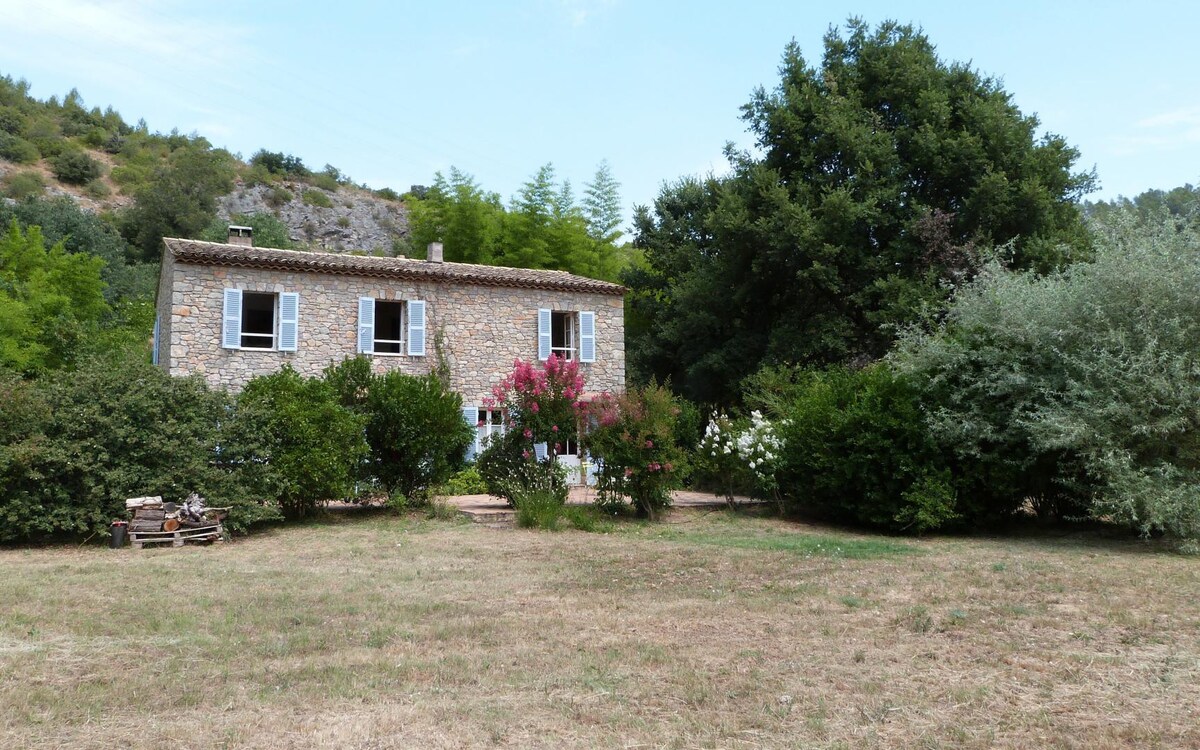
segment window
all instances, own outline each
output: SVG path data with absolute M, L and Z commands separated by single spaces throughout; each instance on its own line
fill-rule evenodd
M 375 306 L 374 353 L 399 354 L 403 351 L 402 347 L 405 343 L 404 330 L 404 317 L 405 307 L 404 302 L 376 300 Z
M 359 299 L 358 310 L 358 352 L 368 354 L 425 356 L 425 302 L 418 300 L 387 300 L 364 297 Z
M 222 347 L 229 349 L 255 349 L 287 351 L 296 351 L 298 342 L 298 317 L 299 297 L 297 293 L 277 293 L 254 292 L 235 289 L 225 289 L 223 302 Z
M 538 309 L 538 357 L 542 360 L 548 359 L 551 354 L 567 359 L 576 359 L 581 362 L 594 362 L 596 358 L 595 331 L 595 313 L 588 311 L 575 312 Z
M 275 323 L 276 299 L 275 294 L 242 292 L 242 311 L 240 344 L 241 348 L 252 348 L 271 349 L 275 348 Z
M 551 317 L 552 322 L 551 329 L 551 353 L 565 359 L 575 359 L 576 354 L 575 343 L 576 314 L 568 312 L 553 311 Z
M 472 445 L 468 447 L 466 458 L 469 461 L 473 460 L 480 452 L 486 448 L 490 439 L 504 435 L 506 430 L 502 410 L 476 407 L 465 407 L 462 409 L 464 420 L 476 431 L 476 436 Z

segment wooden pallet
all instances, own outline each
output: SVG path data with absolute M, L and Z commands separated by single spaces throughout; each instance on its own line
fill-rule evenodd
M 141 549 L 147 544 L 153 544 L 170 543 L 172 547 L 181 547 L 188 542 L 223 542 L 224 534 L 222 526 L 219 522 L 213 525 L 191 528 L 181 528 L 175 531 L 133 532 L 129 533 L 131 544 L 134 549 Z

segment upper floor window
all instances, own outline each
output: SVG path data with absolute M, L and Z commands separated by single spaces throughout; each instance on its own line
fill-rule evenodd
M 225 289 L 223 297 L 222 347 L 230 349 L 252 349 L 296 351 L 298 342 L 298 317 L 299 295 L 295 293 L 277 293 L 254 292 L 237 289 Z
M 567 359 L 577 359 L 581 362 L 594 362 L 596 358 L 595 333 L 595 313 L 588 311 L 575 312 L 538 309 L 538 356 L 540 360 L 547 360 L 552 354 Z
M 399 301 L 359 297 L 358 316 L 358 349 L 359 353 L 384 354 L 406 354 L 410 356 L 425 356 L 425 302 L 418 300 Z

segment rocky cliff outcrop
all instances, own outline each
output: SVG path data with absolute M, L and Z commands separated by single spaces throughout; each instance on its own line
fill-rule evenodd
M 285 182 L 279 185 L 255 185 L 247 187 L 239 183 L 233 192 L 219 200 L 218 213 L 222 219 L 229 220 L 233 215 L 268 213 L 274 215 L 288 228 L 290 238 L 299 245 L 336 252 L 357 251 L 393 253 L 396 243 L 406 238 L 409 230 L 407 212 L 403 203 L 384 199 L 366 190 L 345 186 L 333 192 L 299 182 Z

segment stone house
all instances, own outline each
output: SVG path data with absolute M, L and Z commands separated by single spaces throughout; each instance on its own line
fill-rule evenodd
M 579 361 L 590 392 L 621 391 L 625 385 L 623 286 L 561 272 L 443 262 L 440 243 L 431 244 L 428 260 L 297 251 L 253 247 L 247 228 L 231 227 L 228 244 L 166 238 L 157 294 L 154 345 L 155 362 L 172 375 L 200 374 L 211 386 L 237 391 L 253 376 L 274 372 L 287 363 L 304 376 L 318 376 L 326 366 L 352 356 L 369 357 L 374 372 L 430 373 L 440 360 L 448 365 L 451 387 L 463 397 L 465 420 L 478 426 L 480 440 L 502 427 L 500 417 L 483 406 L 493 386 L 512 370 L 514 360 L 547 359 L 552 353 Z

